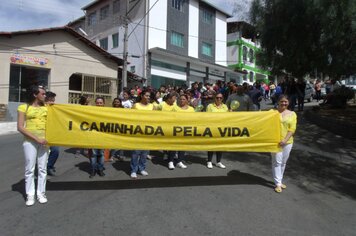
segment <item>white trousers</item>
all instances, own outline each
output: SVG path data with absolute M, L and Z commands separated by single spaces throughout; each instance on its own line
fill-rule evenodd
M 272 170 L 274 182 L 277 186 L 280 186 L 282 184 L 283 176 L 285 170 L 286 164 L 288 160 L 293 144 L 288 144 L 283 147 L 281 152 L 275 153 L 271 153 L 272 159 Z
M 48 153 L 48 146 L 44 146 L 32 141 L 25 140 L 23 144 L 24 153 L 25 157 L 25 182 L 26 194 L 34 196 L 35 194 L 35 183 L 34 179 L 35 175 L 35 171 L 36 161 L 38 167 L 37 190 L 37 195 L 45 194 L 46 184 L 47 169 Z

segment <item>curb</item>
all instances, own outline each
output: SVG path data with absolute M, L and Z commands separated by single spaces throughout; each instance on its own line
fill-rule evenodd
M 0 135 L 2 135 L 18 133 L 17 128 L 17 122 L 0 122 Z

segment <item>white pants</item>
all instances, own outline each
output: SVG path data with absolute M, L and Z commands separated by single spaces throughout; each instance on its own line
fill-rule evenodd
M 272 170 L 274 182 L 277 186 L 280 186 L 282 184 L 283 176 L 285 170 L 286 164 L 288 160 L 293 144 L 288 144 L 283 147 L 281 152 L 275 153 L 271 153 L 272 159 Z
M 48 146 L 44 146 L 32 141 L 25 140 L 23 144 L 24 153 L 25 157 L 25 182 L 26 194 L 34 196 L 35 194 L 35 187 L 34 174 L 36 162 L 38 167 L 37 192 L 37 195 L 45 194 L 46 184 L 47 169 L 48 153 Z

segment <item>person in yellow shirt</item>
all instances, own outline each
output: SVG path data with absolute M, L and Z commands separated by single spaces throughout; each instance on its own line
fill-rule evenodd
M 283 182 L 283 177 L 286 166 L 293 144 L 293 136 L 296 130 L 297 116 L 295 112 L 288 110 L 289 101 L 287 96 L 281 95 L 278 100 L 278 110 L 280 114 L 281 118 L 281 140 L 279 144 L 283 151 L 276 153 L 271 153 L 272 159 L 272 170 L 274 182 L 276 186 L 274 190 L 278 193 L 283 192 L 281 191 L 287 187 Z
M 189 103 L 188 96 L 184 94 L 179 96 L 179 106 L 175 106 L 172 111 L 177 112 L 194 112 L 194 108 L 191 106 L 189 106 Z M 178 151 L 178 157 L 176 166 L 183 169 L 187 168 L 187 167 L 183 162 L 185 154 L 185 152 L 183 151 Z M 174 157 L 176 153 L 176 151 L 169 151 L 168 153 L 168 157 L 169 161 L 168 166 L 169 170 L 173 170 L 175 169 L 174 162 Z
M 172 93 L 167 94 L 165 97 L 163 102 L 161 103 L 162 111 L 173 111 L 177 106 L 176 102 L 177 96 L 175 92 L 170 92 Z
M 146 161 L 149 150 L 135 150 L 132 152 L 132 156 L 130 164 L 131 168 L 131 178 L 136 179 L 137 177 L 137 173 L 139 173 L 143 176 L 147 176 L 148 172 L 146 170 Z M 152 103 L 150 103 L 151 92 L 147 90 L 143 90 L 139 96 L 139 102 L 138 102 L 133 105 L 132 109 L 143 110 L 149 111 L 150 110 L 154 110 L 154 107 Z
M 45 133 L 47 118 L 47 108 L 45 105 L 46 92 L 43 86 L 33 85 L 27 90 L 28 94 L 27 103 L 19 106 L 18 111 L 17 128 L 20 133 L 24 135 L 24 140 L 23 145 L 25 160 L 25 187 L 27 196 L 26 205 L 31 207 L 35 202 L 35 192 L 37 195 L 37 200 L 42 204 L 47 203 L 47 198 L 45 194 L 46 188 L 47 167 L 48 153 L 49 149 L 45 137 Z M 35 189 L 35 168 L 37 162 L 38 169 L 37 192 Z
M 215 96 L 214 99 L 214 103 L 209 104 L 207 108 L 206 112 L 228 112 L 229 110 L 227 106 L 223 103 L 223 100 L 224 98 L 222 93 L 218 92 Z M 216 153 L 216 166 L 224 169 L 227 167 L 226 166 L 222 164 L 221 160 L 222 158 L 222 152 L 218 151 L 214 153 Z M 212 161 L 213 156 L 214 152 L 210 152 L 209 150 L 208 155 L 207 168 L 211 169 L 213 168 Z

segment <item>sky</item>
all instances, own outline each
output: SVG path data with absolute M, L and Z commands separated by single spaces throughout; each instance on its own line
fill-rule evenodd
M 63 26 L 72 21 L 84 15 L 84 13 L 81 8 L 93 1 L 91 0 L 0 0 L 0 31 L 6 32 L 54 27 Z M 208 0 L 212 3 L 223 10 L 228 13 L 232 13 L 232 9 L 234 8 L 234 1 L 244 5 L 252 0 Z M 241 12 L 240 16 L 246 13 Z

